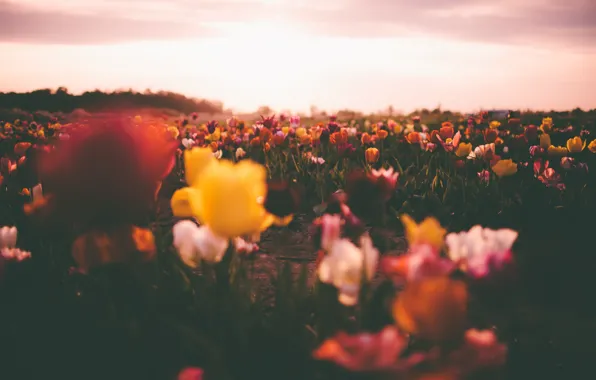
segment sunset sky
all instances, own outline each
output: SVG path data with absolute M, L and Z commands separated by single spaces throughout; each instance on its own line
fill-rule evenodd
M 1 57 L 0 91 L 20 91 L 63 86 L 76 93 L 97 88 L 104 90 L 120 88 L 166 90 L 222 101 L 225 107 L 241 111 L 253 111 L 263 104 L 279 110 L 307 111 L 311 105 L 331 111 L 343 108 L 374 111 L 393 105 L 396 110 L 410 111 L 418 107 L 433 108 L 439 104 L 446 109 L 472 111 L 481 108 L 532 108 L 545 109 L 596 108 L 596 0 L 162 0 L 0 0 L 0 51 Z

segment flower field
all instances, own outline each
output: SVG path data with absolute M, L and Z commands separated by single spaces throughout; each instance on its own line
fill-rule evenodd
M 593 218 L 596 211 L 596 134 L 593 112 L 565 118 L 558 114 L 526 114 L 494 121 L 485 113 L 467 116 L 452 113 L 392 118 L 302 120 L 296 116 L 270 116 L 255 120 L 200 120 L 193 114 L 178 119 L 119 115 L 86 120 L 2 121 L 0 129 L 0 277 L 2 378 L 121 379 L 456 379 L 568 378 L 589 372 L 596 326 L 594 295 Z

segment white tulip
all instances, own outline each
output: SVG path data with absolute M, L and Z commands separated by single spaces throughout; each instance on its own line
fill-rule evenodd
M 208 226 L 203 226 L 199 227 L 191 221 L 180 221 L 173 228 L 173 245 L 177 250 L 182 260 L 188 265 L 192 267 L 196 267 L 199 261 L 203 260 L 214 263 L 221 261 L 228 247 L 228 240 L 214 234 Z
M 464 269 L 476 277 L 481 277 L 489 273 L 491 263 L 492 264 L 500 265 L 509 258 L 510 252 L 513 245 L 518 236 L 518 232 L 511 229 L 505 229 L 493 230 L 477 225 L 466 232 L 455 233 L 451 233 L 446 236 L 446 243 L 448 247 L 448 254 L 450 259 L 463 265 Z
M 242 148 L 240 147 L 236 149 L 235 156 L 237 160 L 238 160 L 244 157 L 246 154 L 245 150 Z
M 9 227 L 3 226 L 5 227 L 0 228 L 0 248 L 13 248 L 16 246 L 17 238 L 17 228 L 15 227 Z
M 340 239 L 334 242 L 328 255 L 324 257 L 319 266 L 318 271 L 319 279 L 324 283 L 331 284 L 337 288 L 339 292 L 339 301 L 343 304 L 349 306 L 355 305 L 358 301 L 358 297 L 361 285 L 363 280 L 362 275 L 364 270 L 366 276 L 366 280 L 370 280 L 374 275 L 378 261 L 378 250 L 373 247 L 370 237 L 366 235 L 360 238 L 361 248 L 356 247 L 353 243 L 346 239 Z
M 187 138 L 183 138 L 181 141 L 182 145 L 187 149 L 190 149 L 195 143 L 195 141 L 191 139 Z

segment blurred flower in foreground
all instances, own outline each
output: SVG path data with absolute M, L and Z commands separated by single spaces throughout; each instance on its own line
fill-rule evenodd
M 208 226 L 203 226 L 199 227 L 191 221 L 182 221 L 175 224 L 172 230 L 173 234 L 173 245 L 177 250 L 183 262 L 192 267 L 197 267 L 201 260 L 212 263 L 220 262 L 226 252 L 229 243 L 227 239 L 215 235 Z
M 340 239 L 335 241 L 332 245 L 330 251 L 322 260 L 318 268 L 318 274 L 321 282 L 331 284 L 337 288 L 339 292 L 339 300 L 343 305 L 352 306 L 357 303 L 361 284 L 365 281 L 370 281 L 374 276 L 376 269 L 379 255 L 378 251 L 373 245 L 372 241 L 366 233 L 360 237 L 359 244 L 359 248 L 350 241 L 346 239 Z M 364 273 L 365 278 L 362 278 Z
M 203 380 L 204 376 L 204 372 L 203 369 L 194 367 L 187 367 L 182 370 L 178 375 L 177 380 Z
M 397 181 L 399 177 L 399 172 L 395 172 L 391 166 L 389 169 L 383 168 L 378 170 L 372 169 L 370 174 L 370 178 L 380 187 L 382 196 L 385 200 L 389 200 L 393 194 L 395 190 L 397 185 Z
M 407 339 L 399 334 L 398 330 L 393 326 L 387 326 L 379 332 L 374 334 L 366 333 L 351 335 L 341 332 L 335 336 L 324 341 L 313 353 L 313 357 L 317 360 L 321 360 L 330 361 L 345 369 L 356 372 L 375 371 L 392 368 L 399 357 L 407 347 L 408 343 Z
M 393 307 L 393 315 L 399 327 L 404 331 L 415 335 L 420 338 L 437 344 L 457 342 L 463 338 L 467 322 L 467 312 L 468 292 L 466 284 L 462 281 L 451 279 L 445 276 L 436 276 L 408 283 L 403 291 L 398 294 Z
M 264 205 L 266 210 L 274 217 L 274 224 L 278 226 L 284 226 L 288 224 L 292 221 L 294 213 L 298 211 L 300 204 L 300 193 L 286 181 L 269 181 L 267 185 L 267 194 Z
M 409 245 L 408 251 L 405 255 L 395 256 L 387 256 L 382 259 L 381 266 L 381 271 L 386 275 L 390 277 L 401 277 L 405 278 L 409 281 L 419 280 L 423 278 L 443 275 L 448 273 L 454 269 L 454 264 L 448 260 L 441 258 L 439 254 L 443 244 L 446 231 L 435 218 L 426 218 L 422 223 L 418 224 L 410 217 L 404 213 L 401 218 L 405 228 L 405 235 Z
M 404 356 L 408 341 L 394 326 L 388 326 L 377 333 L 361 333 L 351 336 L 342 331 L 335 336 L 323 342 L 313 353 L 314 359 L 329 361 L 351 372 L 363 372 L 374 373 L 386 376 L 380 378 L 431 380 L 453 380 L 466 378 L 470 375 L 477 374 L 481 371 L 501 368 L 506 362 L 507 352 L 506 344 L 499 343 L 493 331 L 470 329 L 465 332 L 461 345 L 450 351 L 434 350 L 426 352 L 417 352 Z
M 18 232 L 16 227 L 5 227 L 0 228 L 0 253 L 1 259 L 6 260 L 22 261 L 31 257 L 31 252 L 23 251 L 17 248 L 16 249 L 17 238 Z
M 146 217 L 154 201 L 155 193 L 161 180 L 170 172 L 174 165 L 177 143 L 167 141 L 163 135 L 149 128 L 143 129 L 133 129 L 117 120 L 102 124 L 92 125 L 73 134 L 70 140 L 61 142 L 60 147 L 41 159 L 40 177 L 47 196 L 51 200 L 47 204 L 47 212 L 53 216 L 53 220 L 76 225 L 84 230 L 137 223 Z
M 484 277 L 489 274 L 491 269 L 500 269 L 506 263 L 512 259 L 511 249 L 519 233 L 511 229 L 505 229 L 493 230 L 477 225 L 466 232 L 455 233 L 451 233 L 446 236 L 446 243 L 448 247 L 448 252 L 449 258 L 455 262 L 464 271 L 476 278 Z

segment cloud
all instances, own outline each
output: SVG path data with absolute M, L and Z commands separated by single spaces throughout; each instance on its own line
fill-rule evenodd
M 118 15 L 108 15 L 93 13 L 71 13 L 58 10 L 40 10 L 21 7 L 5 2 L 0 2 L 0 41 L 7 42 L 36 43 L 71 44 L 102 44 L 148 40 L 175 40 L 210 36 L 214 34 L 213 30 L 199 23 L 181 22 L 166 20 L 150 20 L 129 18 Z
M 416 1 L 396 0 L 346 0 L 345 6 L 338 10 L 313 12 L 305 7 L 295 12 L 302 22 L 311 25 L 309 29 L 315 33 L 330 35 L 344 35 L 366 37 L 415 35 L 428 35 L 475 42 L 514 44 L 593 49 L 596 44 L 596 2 L 589 0 L 548 0 L 544 1 L 484 0 L 420 0 Z
M 320 37 L 325 36 L 360 38 L 383 38 L 415 35 L 473 42 L 572 49 L 578 51 L 596 50 L 596 1 L 588 0 L 342 0 L 325 1 L 313 0 L 65 0 L 20 0 L 18 4 L 0 0 L 0 40 L 45 43 L 97 44 L 138 40 L 167 40 L 218 36 L 216 24 L 229 22 L 244 23 L 248 29 L 254 21 L 281 20 L 299 26 L 305 33 Z

